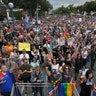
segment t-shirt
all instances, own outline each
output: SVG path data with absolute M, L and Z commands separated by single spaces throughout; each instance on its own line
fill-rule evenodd
M 89 84 L 88 86 L 86 83 L 87 82 L 84 82 L 80 84 L 81 89 L 80 96 L 91 96 L 91 93 L 92 85 Z
M 25 70 L 30 71 L 30 68 L 32 68 L 30 64 L 25 64 L 27 65 L 24 64 L 22 65 L 21 65 L 19 69 L 21 69 L 23 72 Z M 32 75 L 29 73 L 26 73 L 22 74 L 22 77 L 26 77 Z
M 6 51 L 9 52 L 13 50 L 14 48 L 14 46 L 12 45 L 7 45 L 6 47 Z
M 5 80 L 4 74 L 1 72 L 0 73 L 0 82 L 4 80 Z
M 29 59 L 29 54 L 27 53 L 23 54 L 20 54 L 21 64 L 22 66 L 23 62 L 24 57 L 25 58 Z M 29 65 L 29 62 L 28 63 Z
M 56 77 L 51 76 L 53 75 L 49 76 L 48 77 L 48 81 L 49 83 L 53 83 L 57 80 L 61 78 L 61 75 L 59 74 L 58 73 Z
M 29 64 L 33 67 L 31 68 L 36 68 L 34 67 L 39 66 L 39 62 L 38 61 L 36 62 L 32 62 Z
M 58 70 L 59 68 L 59 64 L 54 65 L 53 63 L 51 66 L 53 70 L 54 69 Z
M 62 75 L 62 82 L 65 83 L 69 83 L 72 77 L 72 74 L 70 73 L 66 74 L 68 73 L 63 72 Z
M 2 92 L 11 92 L 14 81 L 13 83 L 13 73 L 10 73 L 8 70 L 4 76 L 4 80 L 5 80 L 7 81 L 3 84 L 0 84 L 1 93 Z
M 10 57 L 10 52 L 13 51 L 14 47 L 13 45 L 6 45 L 5 47 L 8 54 Z

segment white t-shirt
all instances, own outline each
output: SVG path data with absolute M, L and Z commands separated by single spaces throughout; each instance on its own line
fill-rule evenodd
M 23 64 L 23 60 L 21 60 L 25 58 L 29 59 L 29 54 L 27 53 L 23 54 L 20 54 L 19 59 L 20 57 L 21 63 L 22 64 Z M 29 65 L 29 60 L 28 63 Z
M 54 65 L 53 63 L 51 66 L 52 69 L 54 69 L 58 70 L 59 68 L 59 64 Z
M 42 46 L 48 48 L 49 51 L 50 49 L 50 45 L 48 43 L 47 45 L 45 44 Z
M 26 58 L 29 59 L 29 54 L 27 53 L 23 54 L 20 54 L 20 59 Z

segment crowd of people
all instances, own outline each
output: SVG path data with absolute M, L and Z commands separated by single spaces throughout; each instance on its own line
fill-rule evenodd
M 71 16 L 67 15 L 61 16 L 51 15 L 53 16 L 42 17 L 38 23 L 38 24 L 33 23 L 34 19 L 31 20 L 31 26 L 25 24 L 21 21 L 17 21 L 13 27 L 13 23 L 2 23 L 0 26 L 0 70 L 1 68 L 0 76 L 1 74 L 0 81 L 0 86 L 1 94 L 4 96 L 10 96 L 10 95 L 12 88 L 12 84 L 15 82 L 23 82 L 28 83 L 26 82 L 37 83 L 45 83 L 43 82 L 53 83 L 56 79 L 61 78 L 63 84 L 64 83 L 72 83 L 80 81 L 80 85 L 81 89 L 80 96 L 91 96 L 91 89 L 93 82 L 93 76 L 94 66 L 96 59 L 96 17 L 94 16 L 76 16 L 78 15 Z M 20 42 L 22 42 L 30 44 L 30 51 L 27 51 L 25 47 L 21 50 L 19 50 L 19 46 L 18 46 Z M 33 88 L 34 94 L 34 96 L 37 96 L 37 91 L 39 90 L 41 96 L 45 96 L 44 95 L 42 91 L 42 88 Z M 88 68 L 87 64 L 91 65 Z M 50 91 L 53 88 L 49 88 Z

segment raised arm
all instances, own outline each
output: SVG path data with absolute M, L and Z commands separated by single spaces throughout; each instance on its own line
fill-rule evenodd
M 12 61 L 10 69 L 10 73 L 13 73 L 14 69 L 17 68 L 16 65 L 16 64 L 17 63 L 13 62 Z

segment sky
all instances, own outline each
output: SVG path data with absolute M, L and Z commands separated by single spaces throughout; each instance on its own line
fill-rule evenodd
M 91 0 L 47 0 L 53 5 L 53 9 L 57 9 L 57 8 L 62 6 L 63 4 L 65 7 L 71 4 L 74 4 L 75 6 L 84 4 L 86 1 L 93 1 Z

